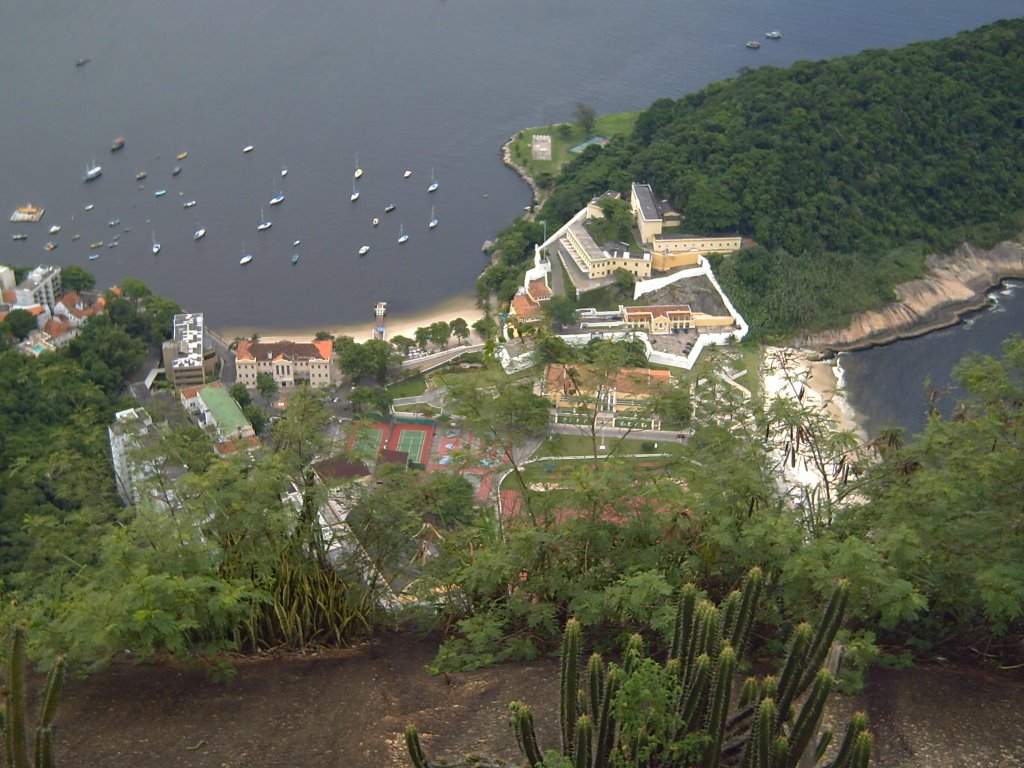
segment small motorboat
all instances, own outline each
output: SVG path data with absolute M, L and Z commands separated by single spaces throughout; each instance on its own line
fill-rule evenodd
M 251 254 L 245 254 L 240 258 L 239 264 L 243 266 L 248 264 L 252 261 L 253 257 Z
M 120 238 L 120 234 L 115 234 L 112 238 L 113 241 L 118 241 Z
M 172 170 L 172 176 L 177 176 L 181 173 L 182 169 L 181 166 L 175 166 Z
M 254 147 L 253 145 L 247 145 L 242 149 L 243 153 L 250 153 L 253 151 Z
M 367 254 L 370 250 L 370 246 L 368 245 L 364 245 L 360 247 L 358 251 L 358 255 L 362 256 Z
M 299 254 L 295 253 L 297 254 L 293 254 L 291 258 L 291 262 L 293 265 L 297 264 L 300 258 Z
M 206 232 L 206 227 L 200 227 L 195 230 L 194 236 L 194 240 L 197 241 L 201 239 L 205 236 Z
M 45 244 L 45 250 L 50 251 L 51 251 L 57 248 L 57 243 L 50 241 Z
M 76 241 L 80 239 L 81 235 L 76 233 L 71 237 L 72 241 Z
M 87 204 L 84 208 L 85 211 L 90 211 L 94 209 L 94 204 Z
M 89 249 L 97 249 L 103 246 L 105 242 L 101 241 L 96 241 L 98 242 L 91 243 L 89 247 L 91 248 Z
M 375 227 L 379 225 L 379 218 L 375 217 L 372 220 L 372 226 L 374 226 Z
M 121 223 L 119 219 L 113 219 L 108 222 L 108 226 L 112 228 L 117 226 Z
M 102 174 L 102 170 L 101 166 L 97 165 L 93 162 L 92 166 L 88 166 L 83 179 L 84 181 L 89 182 L 95 180 Z
M 155 256 L 159 253 L 161 249 L 161 244 L 156 240 L 155 235 L 155 230 L 153 233 L 152 252 Z
M 412 171 L 410 170 L 406 170 L 403 175 L 404 176 L 402 177 L 407 179 L 411 177 L 412 173 Z
M 154 191 L 154 196 L 157 197 L 161 197 L 165 195 L 166 195 L 166 189 L 159 189 Z
M 288 174 L 288 170 L 283 161 L 282 162 L 282 168 L 280 173 L 281 177 L 286 177 Z
M 91 59 L 83 57 L 76 60 L 75 66 L 79 68 L 84 66 L 89 63 Z
M 293 243 L 293 247 L 297 247 L 301 244 L 301 240 L 295 240 Z
M 772 31 L 765 34 L 765 38 L 776 40 L 781 39 L 782 35 L 780 31 Z
M 133 227 L 129 226 L 126 226 L 123 230 L 124 233 L 127 233 L 132 231 Z
M 125 142 L 125 138 L 122 136 L 117 136 L 113 141 L 111 147 L 111 152 L 119 150 L 124 146 Z
M 196 201 L 194 200 L 188 200 L 183 203 L 183 208 L 190 208 L 196 205 Z
M 404 232 L 404 225 L 400 223 L 400 231 L 398 241 L 399 244 L 405 243 L 409 239 L 409 235 Z
M 98 259 L 99 257 L 99 253 L 92 253 L 88 256 L 88 260 L 93 261 Z
M 117 247 L 119 243 L 115 241 L 108 244 L 108 249 L 112 249 Z
M 54 225 L 49 228 L 48 232 L 51 234 L 56 234 L 61 231 L 61 226 L 59 225 Z
M 141 181 L 147 177 L 147 172 L 145 171 L 140 171 L 136 174 L 135 178 L 137 181 Z
M 12 240 L 17 241 L 23 241 L 27 239 L 27 234 L 20 233 L 12 234 Z
M 745 46 L 749 49 L 759 49 L 762 45 L 756 41 L 748 41 Z
M 188 157 L 188 152 L 186 151 L 182 151 L 176 155 L 176 160 L 181 161 Z
M 385 213 L 389 213 L 395 210 L 396 206 L 392 203 L 387 205 L 384 210 Z

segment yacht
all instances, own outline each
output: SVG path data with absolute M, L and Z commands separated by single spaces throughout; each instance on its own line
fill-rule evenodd
M 250 153 L 253 151 L 254 147 L 253 145 L 247 145 L 242 149 L 243 153 Z
M 432 206 L 431 214 L 431 218 L 428 225 L 428 229 L 433 229 L 437 226 L 439 222 L 435 215 L 434 210 L 434 206 Z
M 431 182 L 427 189 L 428 192 L 431 193 L 437 190 L 439 185 L 434 176 L 434 171 L 432 167 L 431 174 Z
M 53 225 L 48 230 L 50 234 L 56 234 L 61 231 L 61 226 L 59 225 Z
M 398 241 L 400 244 L 405 242 L 409 239 L 409 235 L 404 232 L 404 225 L 400 224 L 400 229 Z
M 406 170 L 403 175 L 404 176 L 402 177 L 407 179 L 411 177 L 412 173 L 412 171 L 410 170 Z
M 196 200 L 188 200 L 183 203 L 183 208 L 190 208 L 196 205 Z
M 772 31 L 765 34 L 765 38 L 776 40 L 781 39 L 782 35 L 780 31 Z
M 369 252 L 370 248 L 370 246 L 368 245 L 364 245 L 359 248 L 358 253 L 361 256 L 365 255 Z
M 102 174 L 102 168 L 93 161 L 92 165 L 87 167 L 83 180 L 87 182 L 94 180 Z
M 748 41 L 745 46 L 749 49 L 759 49 L 762 45 L 756 41 Z
M 195 230 L 194 236 L 194 240 L 198 241 L 204 237 L 206 233 L 206 227 L 200 227 Z
M 252 254 L 246 253 L 245 250 L 243 243 L 243 255 L 238 263 L 243 266 L 251 262 L 253 258 Z
M 12 240 L 17 241 L 23 241 L 27 239 L 27 234 L 20 233 L 12 234 Z
M 261 219 L 260 223 L 257 227 L 258 231 L 265 231 L 272 227 L 272 222 L 266 220 L 263 213 L 263 209 L 261 206 Z
M 350 197 L 351 201 L 354 202 L 358 200 L 360 196 L 360 194 L 356 186 L 355 179 L 353 182 L 353 189 L 352 193 Z

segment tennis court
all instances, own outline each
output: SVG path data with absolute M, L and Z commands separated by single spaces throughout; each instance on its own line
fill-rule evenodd
M 408 453 L 410 461 L 416 464 L 426 464 L 430 443 L 433 433 L 432 427 L 428 425 L 400 423 L 396 423 L 392 430 L 389 448 L 395 450 Z
M 368 427 L 360 431 L 355 441 L 354 450 L 361 455 L 368 455 L 374 458 L 383 444 L 385 436 L 385 428 L 377 425 Z

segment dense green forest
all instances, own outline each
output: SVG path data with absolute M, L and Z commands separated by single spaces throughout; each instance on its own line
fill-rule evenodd
M 875 50 L 829 61 L 800 62 L 786 69 L 761 67 L 679 99 L 660 99 L 640 115 L 632 135 L 615 139 L 603 149 L 591 148 L 565 168 L 536 218 L 552 226 L 567 219 L 594 196 L 612 188 L 627 195 L 632 181 L 647 182 L 685 215 L 684 228 L 697 233 L 738 231 L 758 244 L 714 263 L 720 281 L 759 337 L 772 338 L 842 323 L 853 311 L 876 307 L 893 297 L 893 284 L 920 275 L 927 251 L 947 252 L 965 240 L 984 246 L 1024 229 L 1024 19 L 1001 22 L 943 40 L 914 44 L 895 51 Z M 518 240 L 524 233 L 540 240 L 529 225 L 516 223 L 500 245 L 503 262 L 483 283 L 506 300 L 513 281 L 505 273 L 533 252 Z

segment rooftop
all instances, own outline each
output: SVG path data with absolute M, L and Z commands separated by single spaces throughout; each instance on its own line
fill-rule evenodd
M 226 390 L 218 386 L 205 386 L 199 390 L 199 396 L 213 415 L 221 432 L 228 434 L 240 431 L 246 427 L 250 426 L 248 422 L 237 403 Z
M 633 192 L 637 199 L 640 209 L 641 216 L 646 220 L 651 221 L 661 219 L 661 213 L 650 184 L 644 184 L 634 183 L 632 186 Z
M 283 358 L 294 361 L 311 360 L 329 360 L 333 350 L 332 342 L 328 340 L 311 342 L 298 342 L 286 340 L 274 342 L 254 342 L 247 339 L 239 342 L 236 352 L 236 360 L 271 360 Z

